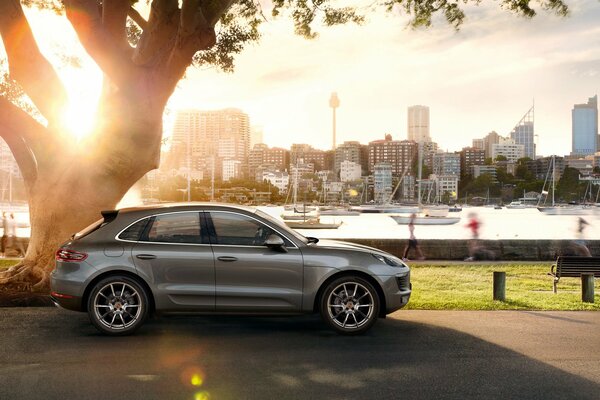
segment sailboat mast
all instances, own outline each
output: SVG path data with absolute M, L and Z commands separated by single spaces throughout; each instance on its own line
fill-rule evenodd
M 553 154 L 552 159 L 552 206 L 556 205 L 555 204 L 555 157 Z
M 422 144 L 420 141 L 418 144 L 418 180 L 417 178 L 418 185 L 417 194 L 418 198 L 418 202 L 419 208 L 421 205 L 421 186 L 422 166 Z

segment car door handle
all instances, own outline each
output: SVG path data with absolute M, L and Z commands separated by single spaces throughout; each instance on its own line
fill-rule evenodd
M 228 256 L 221 256 L 217 258 L 220 261 L 226 262 L 230 262 L 237 261 L 237 259 L 236 257 Z
M 136 255 L 136 258 L 144 260 L 147 260 L 156 259 L 156 256 L 151 254 L 140 254 Z

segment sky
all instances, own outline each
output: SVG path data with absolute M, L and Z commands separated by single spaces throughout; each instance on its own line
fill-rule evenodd
M 396 139 L 407 139 L 407 106 L 419 104 L 430 106 L 431 137 L 443 150 L 454 151 L 470 145 L 473 138 L 481 138 L 492 130 L 506 136 L 535 102 L 535 125 L 539 155 L 566 154 L 571 150 L 571 110 L 576 103 L 584 103 L 600 89 L 600 1 L 596 0 L 567 1 L 571 11 L 570 17 L 562 18 L 540 11 L 533 20 L 521 18 L 499 8 L 496 2 L 486 1 L 480 6 L 466 7 L 467 17 L 459 33 L 438 18 L 432 28 L 414 30 L 406 27 L 407 17 L 382 13 L 370 14 L 364 26 L 349 25 L 332 28 L 318 28 L 320 36 L 312 41 L 293 35 L 293 25 L 289 18 L 270 19 L 263 24 L 261 43 L 247 47 L 237 58 L 235 73 L 229 74 L 210 69 L 190 68 L 169 102 L 165 130 L 168 136 L 176 109 L 192 108 L 205 110 L 236 107 L 248 113 L 252 124 L 262 127 L 264 142 L 272 146 L 289 147 L 291 143 L 308 143 L 317 148 L 331 148 L 332 116 L 328 103 L 331 92 L 337 91 L 341 104 L 337 111 L 337 142 L 357 140 L 363 143 L 382 138 L 388 132 Z M 28 12 L 43 51 L 55 64 L 62 64 L 58 73 L 69 81 L 68 91 L 75 100 L 71 113 L 84 123 L 91 120 L 88 104 L 99 90 L 101 73 L 84 55 L 65 19 L 38 12 Z M 67 67 L 61 54 L 82 56 L 82 68 Z

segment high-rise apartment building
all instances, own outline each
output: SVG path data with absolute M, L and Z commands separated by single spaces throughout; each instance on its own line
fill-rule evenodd
M 454 153 L 437 153 L 433 155 L 433 173 L 437 175 L 454 175 L 459 177 L 461 172 L 460 154 Z
M 498 144 L 500 141 L 501 137 L 497 132 L 493 131 L 487 134 L 483 139 L 483 148 L 485 152 L 485 157 L 488 158 L 493 158 L 492 153 L 493 145 Z
M 313 163 L 315 171 L 319 171 L 329 169 L 332 167 L 327 164 L 327 156 L 325 151 L 317 149 L 315 149 L 311 146 L 307 144 L 292 144 L 290 151 L 290 166 L 294 165 L 300 160 L 306 163 Z
M 510 138 L 514 140 L 516 144 L 520 144 L 524 146 L 524 157 L 528 157 L 535 160 L 536 152 L 536 148 L 534 140 L 535 135 L 534 130 L 534 106 L 532 106 L 510 133 Z
M 495 160 L 499 156 L 506 157 L 507 161 L 513 162 L 517 162 L 519 159 L 524 157 L 525 151 L 525 146 L 521 144 L 516 144 L 514 140 L 506 138 L 506 139 L 501 138 L 498 144 L 493 144 L 492 149 L 491 158 Z
M 400 176 L 406 171 L 410 174 L 413 163 L 418 158 L 418 143 L 408 140 L 392 140 L 392 136 L 387 134 L 384 140 L 379 140 L 373 141 L 368 144 L 369 150 L 369 172 L 373 172 L 376 164 L 385 162 L 390 164 L 393 175 Z
M 196 110 L 182 110 L 177 112 L 173 133 L 170 154 L 169 166 L 174 169 L 186 168 L 189 161 L 192 170 L 206 171 L 204 175 L 210 176 L 213 163 L 216 169 L 215 173 L 217 177 L 222 177 L 223 160 L 232 160 L 239 161 L 238 175 L 246 170 L 250 141 L 250 128 L 248 115 L 238 109 L 229 108 L 221 110 L 208 111 Z
M 272 172 L 277 171 L 286 171 L 289 164 L 289 151 L 282 148 L 269 148 L 267 144 L 260 143 L 253 146 L 249 153 L 248 162 L 249 177 L 252 179 L 262 180 L 263 171 L 268 170 Z
M 485 151 L 481 148 L 469 147 L 465 147 L 460 151 L 461 167 L 461 172 L 464 174 L 471 174 L 471 167 L 474 165 L 485 165 Z
M 430 132 L 430 128 L 429 107 L 420 105 L 415 105 L 408 107 L 408 124 L 407 128 L 408 135 L 408 139 L 420 143 L 431 142 Z
M 357 141 L 347 141 L 342 144 L 338 145 L 335 151 L 334 167 L 334 171 L 337 175 L 341 168 L 341 163 L 344 161 L 349 161 L 359 165 L 360 167 L 363 163 L 363 154 L 364 154 L 362 150 L 363 146 Z
M 588 99 L 587 104 L 575 104 L 572 110 L 572 155 L 590 155 L 595 153 L 598 148 L 598 108 L 597 95 Z
M 374 199 L 375 203 L 380 204 L 386 203 L 390 199 L 392 192 L 392 165 L 387 162 L 381 162 L 374 165 Z

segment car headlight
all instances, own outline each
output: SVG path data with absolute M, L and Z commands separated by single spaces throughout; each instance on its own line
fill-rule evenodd
M 400 267 L 405 266 L 400 262 L 398 262 L 388 257 L 381 255 L 382 254 L 371 253 L 373 257 L 382 262 L 390 266 L 395 267 Z

